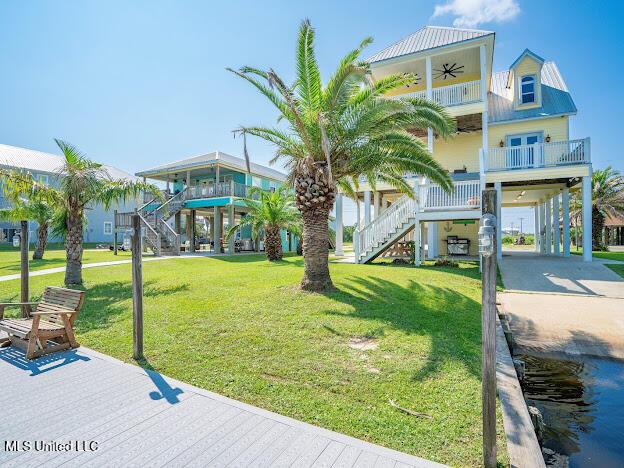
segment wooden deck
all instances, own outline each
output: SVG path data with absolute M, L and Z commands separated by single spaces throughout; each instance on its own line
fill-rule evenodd
M 132 366 L 86 348 L 54 354 L 28 362 L 21 351 L 13 348 L 0 349 L 0 402 L 3 422 L 0 426 L 0 466 L 47 466 L 250 466 L 423 467 L 442 466 L 431 462 L 285 417 L 164 377 L 157 373 Z M 36 451 L 35 442 L 73 443 L 69 451 Z M 7 441 L 26 441 L 32 443 L 31 450 L 17 451 L 6 445 Z M 97 450 L 89 452 L 88 447 L 91 442 L 97 443 Z

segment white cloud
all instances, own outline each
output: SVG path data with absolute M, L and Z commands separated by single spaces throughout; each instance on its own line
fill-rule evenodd
M 510 20 L 516 17 L 520 12 L 520 8 L 518 4 L 515 0 L 450 0 L 446 2 L 448 3 L 436 5 L 433 15 L 434 18 L 448 14 L 456 16 L 453 22 L 454 27 L 467 27 L 471 28 L 483 23 L 502 22 Z

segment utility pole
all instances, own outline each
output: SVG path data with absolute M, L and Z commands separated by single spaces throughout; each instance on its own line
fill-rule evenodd
M 520 222 L 520 230 L 519 235 L 522 236 L 523 230 L 523 222 L 524 218 L 522 217 L 519 218 Z

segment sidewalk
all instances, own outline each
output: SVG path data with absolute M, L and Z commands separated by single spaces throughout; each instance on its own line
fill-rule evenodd
M 1 397 L 5 403 L 4 421 L 0 428 L 0 466 L 172 466 L 321 466 L 434 467 L 442 465 L 279 415 L 169 378 L 158 373 L 133 366 L 86 348 L 54 354 L 28 362 L 22 352 L 13 348 L 0 349 L 0 381 L 12 383 L 3 390 Z M 78 445 L 71 445 L 69 450 L 7 450 L 4 441 L 44 441 L 57 444 L 78 441 Z
M 506 290 L 497 296 L 502 309 L 511 316 L 511 328 L 516 346 L 531 351 L 560 353 L 624 359 L 624 280 L 604 265 L 607 261 L 583 262 L 580 257 L 574 256 L 568 258 L 513 254 L 504 256 L 499 268 Z

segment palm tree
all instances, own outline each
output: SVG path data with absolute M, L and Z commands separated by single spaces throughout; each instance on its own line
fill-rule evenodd
M 592 177 L 592 250 L 606 250 L 602 237 L 606 217 L 615 217 L 624 216 L 624 177 L 616 170 L 609 166 L 607 168 L 594 171 Z M 577 219 L 581 216 L 582 210 L 582 194 L 577 191 L 572 202 L 573 207 L 572 212 L 573 219 Z
M 55 139 L 64 157 L 64 163 L 58 172 L 60 179 L 60 186 L 56 193 L 60 208 L 61 218 L 65 218 L 66 234 L 66 261 L 65 284 L 70 285 L 82 284 L 82 267 L 83 245 L 85 210 L 100 204 L 107 210 L 115 203 L 137 197 L 142 191 L 148 191 L 157 196 L 161 193 L 156 186 L 142 182 L 129 180 L 113 180 L 107 171 L 101 164 L 91 160 L 74 146 L 61 140 Z
M 54 215 L 54 208 L 51 203 L 39 194 L 37 190 L 30 190 L 26 198 L 18 197 L 13 197 L 13 207 L 0 210 L 0 219 L 16 222 L 23 220 L 30 220 L 34 221 L 38 224 L 37 233 L 37 242 L 35 250 L 33 254 L 33 260 L 42 259 L 44 254 L 48 239 L 48 230 Z
M 269 261 L 281 260 L 283 255 L 280 231 L 285 228 L 295 235 L 299 235 L 301 230 L 301 216 L 295 204 L 295 199 L 294 195 L 287 186 L 282 186 L 273 192 L 264 191 L 256 187 L 250 189 L 249 198 L 241 199 L 249 211 L 241 220 L 240 224 L 229 227 L 224 239 L 229 240 L 241 227 L 249 226 L 252 230 L 252 236 L 255 240 L 264 232 L 265 238 L 265 252 Z
M 273 69 L 263 70 L 246 66 L 238 70 L 227 69 L 254 85 L 278 110 L 281 127 L 241 127 L 237 132 L 254 135 L 270 142 L 277 147 L 274 161 L 283 160 L 296 194 L 296 203 L 302 215 L 304 244 L 304 274 L 301 284 L 303 290 L 322 291 L 332 288 L 328 265 L 328 219 L 338 188 L 344 189 L 348 182 L 364 176 L 374 188 L 376 181 L 386 182 L 404 193 L 412 193 L 413 189 L 403 177 L 406 171 L 427 176 L 447 190 L 451 190 L 452 182 L 446 170 L 434 160 L 424 144 L 411 130 L 431 127 L 441 138 L 451 135 L 455 128 L 453 119 L 438 105 L 423 99 L 413 98 L 390 99 L 385 96 L 390 92 L 402 88 L 415 79 L 411 74 L 391 75 L 372 83 L 369 65 L 359 58 L 362 51 L 372 40 L 367 38 L 341 60 L 337 69 L 323 87 L 314 49 L 314 30 L 306 19 L 299 29 L 296 60 L 296 82 L 288 87 Z

